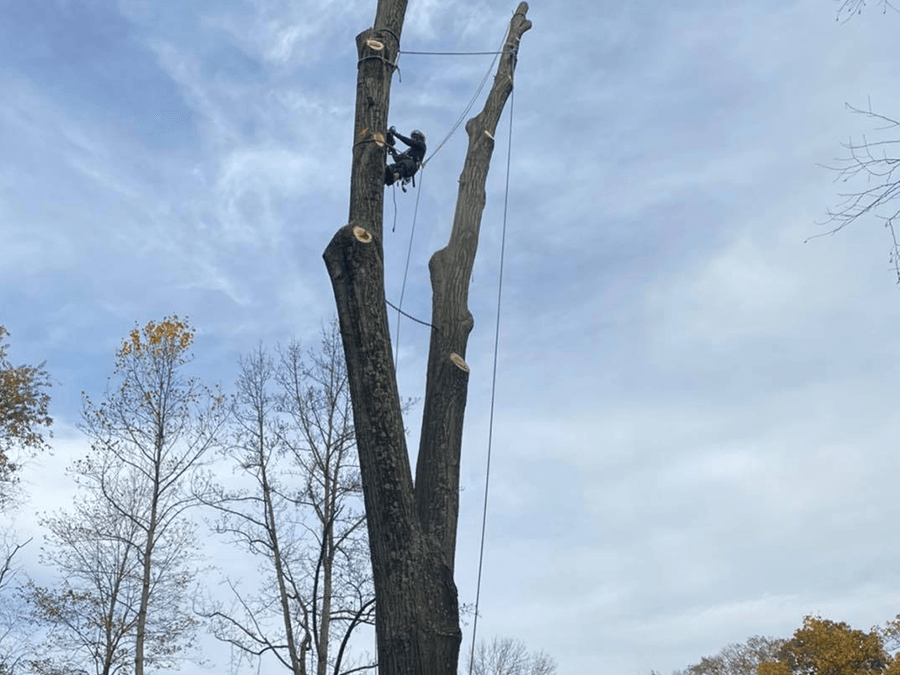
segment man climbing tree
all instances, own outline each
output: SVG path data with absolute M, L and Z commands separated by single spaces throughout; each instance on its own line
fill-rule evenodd
M 429 266 L 433 291 L 432 328 L 416 478 L 413 484 L 392 354 L 385 302 L 383 252 L 384 174 L 390 87 L 400 43 L 407 0 L 378 0 L 374 25 L 357 36 L 358 72 L 349 219 L 328 244 L 323 256 L 332 281 L 346 359 L 365 502 L 376 602 L 376 627 L 380 674 L 385 675 L 456 675 L 461 637 L 457 591 L 453 575 L 458 511 L 461 442 L 469 372 L 465 359 L 468 336 L 475 322 L 466 304 L 485 198 L 485 187 L 497 123 L 512 89 L 520 38 L 532 26 L 526 17 L 528 4 L 520 3 L 513 16 L 491 90 L 481 112 L 467 122 L 468 150 L 460 180 L 457 206 L 449 242 L 431 258 Z
M 427 149 L 424 134 L 418 130 L 413 130 L 409 138 L 402 135 L 392 126 L 388 131 L 386 140 L 388 151 L 395 162 L 385 167 L 385 185 L 391 186 L 396 181 L 401 181 L 401 188 L 405 193 L 408 182 L 412 181 L 414 188 L 415 184 L 414 176 L 424 161 Z M 408 150 L 400 153 L 395 149 L 395 138 L 400 140 L 408 146 Z

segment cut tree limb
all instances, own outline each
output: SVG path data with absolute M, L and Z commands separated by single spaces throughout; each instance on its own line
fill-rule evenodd
M 475 323 L 467 305 L 469 285 L 476 252 L 485 200 L 485 184 L 494 147 L 495 131 L 504 107 L 513 87 L 513 79 L 521 37 L 533 25 L 526 18 L 528 4 L 521 2 L 512 18 L 507 39 L 493 83 L 482 111 L 466 123 L 469 145 L 459 184 L 455 215 L 449 243 L 433 255 L 429 264 L 433 294 L 431 324 L 440 327 L 440 331 L 432 331 L 416 478 L 416 505 L 420 522 L 439 539 L 452 570 L 455 553 L 459 491 L 459 466 L 468 377 L 462 382 L 458 369 L 447 358 L 454 353 L 465 359 L 468 337 Z

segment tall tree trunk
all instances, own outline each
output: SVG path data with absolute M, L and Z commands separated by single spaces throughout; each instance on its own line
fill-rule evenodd
M 160 398 L 157 403 L 156 412 L 157 417 L 153 459 L 153 475 L 150 487 L 152 492 L 149 518 L 146 529 L 146 539 L 143 551 L 141 593 L 137 618 L 135 648 L 135 675 L 143 675 L 145 656 L 144 650 L 150 594 L 150 580 L 152 568 L 152 555 L 156 541 L 162 485 L 161 471 L 166 437 L 164 420 L 165 402 L 164 398 L 168 388 L 166 385 L 170 377 L 169 370 L 161 369 L 159 386 Z
M 156 533 L 158 502 L 159 498 L 158 491 L 158 473 L 153 487 L 154 491 L 151 504 L 151 512 L 147 530 L 143 553 L 142 566 L 142 579 L 141 592 L 136 629 L 135 654 L 135 675 L 144 675 L 144 649 L 150 592 L 150 579 L 152 567 L 152 555 Z
M 433 290 L 432 331 L 416 482 L 413 486 L 392 354 L 385 302 L 382 230 L 386 150 L 384 144 L 391 80 L 398 52 L 407 0 L 379 0 L 374 26 L 356 37 L 359 57 L 349 221 L 331 240 L 323 256 L 333 284 L 347 366 L 363 485 L 376 599 L 376 628 L 381 675 L 456 675 L 461 638 L 457 593 L 453 576 L 458 505 L 460 450 L 469 371 L 464 359 L 473 320 L 466 303 L 485 199 L 485 182 L 493 149 L 495 128 L 512 88 L 520 37 L 531 27 L 525 2 L 518 4 L 493 84 L 483 110 L 466 124 L 470 144 L 460 180 L 457 207 L 449 244 L 433 256 L 429 265 Z
M 260 416 L 259 425 L 260 450 L 259 455 L 260 467 L 266 525 L 268 531 L 279 594 L 279 598 L 289 658 L 293 675 L 305 675 L 305 667 L 298 653 L 294 632 L 290 603 L 285 580 L 285 572 L 279 540 L 272 495 L 272 488 L 269 483 L 267 466 L 262 445 L 264 429 L 262 416 Z
M 332 515 L 323 531 L 323 536 L 325 540 L 323 547 L 324 555 L 322 561 L 322 574 L 323 578 L 322 601 L 319 626 L 319 642 L 317 650 L 317 675 L 326 675 L 328 666 L 332 607 L 333 577 L 333 568 L 335 553 L 333 537 L 333 517 Z M 318 601 L 314 597 L 314 602 Z
M 322 603 L 320 609 L 317 608 L 318 597 L 313 597 L 313 612 L 319 611 L 319 631 L 317 649 L 316 675 L 327 675 L 333 586 L 333 563 L 335 554 L 333 533 L 336 514 L 335 496 L 338 489 L 338 478 L 339 462 L 332 464 L 333 456 L 332 432 L 333 407 L 328 417 L 329 435 L 329 448 L 322 460 L 323 487 L 322 492 L 322 505 L 320 513 L 322 542 L 318 564 L 322 571 Z M 333 465 L 337 465 L 333 476 L 332 469 Z
M 104 631 L 105 635 L 103 661 L 101 675 L 110 675 L 119 642 L 122 635 L 122 627 L 115 627 L 116 613 L 116 608 L 119 602 L 119 597 L 122 581 L 126 576 L 130 550 L 127 545 L 124 550 L 121 562 L 118 566 L 108 602 L 108 609 L 104 618 Z

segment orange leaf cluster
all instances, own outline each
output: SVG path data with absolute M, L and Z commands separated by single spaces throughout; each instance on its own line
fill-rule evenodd
M 150 320 L 142 329 L 135 328 L 130 331 L 129 336 L 124 342 L 119 352 L 119 357 L 126 357 L 132 355 L 141 356 L 145 354 L 155 355 L 170 354 L 178 355 L 189 349 L 193 342 L 195 331 L 186 320 L 182 320 L 175 314 L 158 322 Z
M 893 659 L 885 649 L 881 634 L 877 628 L 868 632 L 852 629 L 846 622 L 836 622 L 816 616 L 806 616 L 801 627 L 796 630 L 792 638 L 784 646 L 779 661 L 760 664 L 756 675 L 898 675 L 900 661 Z
M 9 332 L 0 325 L 0 482 L 13 480 L 12 475 L 18 467 L 12 460 L 10 452 L 14 447 L 33 453 L 47 447 L 44 432 L 53 424 L 48 412 L 50 397 L 46 391 L 51 385 L 49 375 L 42 364 L 35 366 L 23 365 L 14 367 L 7 359 L 7 346 L 2 342 Z M 0 493 L 0 503 L 4 499 Z

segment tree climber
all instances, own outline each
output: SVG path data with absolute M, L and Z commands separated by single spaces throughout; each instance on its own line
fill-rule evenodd
M 403 191 L 406 192 L 406 186 L 410 181 L 415 188 L 414 176 L 424 160 L 426 152 L 425 136 L 420 130 L 413 130 L 408 138 L 400 134 L 392 125 L 387 134 L 387 146 L 394 163 L 385 167 L 384 185 L 391 185 L 399 180 Z M 410 147 L 400 154 L 395 148 L 395 138 L 400 140 Z

